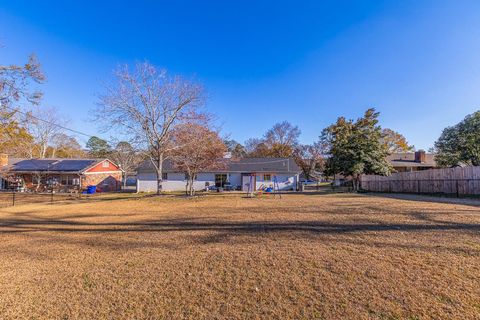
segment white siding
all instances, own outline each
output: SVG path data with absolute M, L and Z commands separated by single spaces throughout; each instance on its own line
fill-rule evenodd
M 286 174 L 279 174 L 271 175 L 271 180 L 269 181 L 265 181 L 263 180 L 264 176 L 263 174 L 259 174 L 257 175 L 256 186 L 256 190 L 260 189 L 263 187 L 272 187 L 273 189 L 274 181 L 274 176 L 276 177 L 278 184 L 279 189 L 282 190 L 297 190 L 298 175 Z
M 142 173 L 140 171 L 137 175 L 137 192 L 155 192 L 157 189 L 157 184 L 155 172 L 146 172 Z M 186 182 L 184 173 L 167 173 L 167 180 L 163 180 L 163 191 L 184 191 L 186 188 Z M 294 174 L 278 174 L 276 175 L 280 190 L 297 190 L 298 175 Z M 211 186 L 215 186 L 215 173 L 199 173 L 196 180 L 194 182 L 194 190 L 204 190 L 206 182 Z M 231 173 L 227 174 L 228 180 L 232 186 L 242 186 L 242 173 Z M 268 182 L 263 181 L 263 174 L 258 174 L 257 177 L 256 188 L 257 190 L 263 186 L 269 187 L 273 187 L 273 179 L 274 175 L 271 176 L 272 180 Z
M 140 192 L 155 192 L 157 189 L 157 185 L 156 174 L 152 172 L 148 172 L 140 173 L 141 172 L 137 173 L 137 191 Z
M 163 191 L 182 191 L 186 190 L 186 186 L 187 182 L 185 179 L 185 173 L 167 173 L 167 179 L 163 180 L 162 187 Z M 152 172 L 144 173 L 137 173 L 137 192 L 156 192 L 157 188 L 156 174 Z M 197 176 L 197 180 L 194 181 L 194 190 L 204 190 L 205 188 L 206 182 L 208 182 L 210 186 L 215 184 L 215 178 L 214 174 L 206 173 L 199 173 Z

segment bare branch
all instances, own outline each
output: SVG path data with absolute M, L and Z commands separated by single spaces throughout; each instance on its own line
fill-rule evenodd
M 171 136 L 173 128 L 180 123 L 190 114 L 195 114 L 197 109 L 204 104 L 203 89 L 200 85 L 177 76 L 170 76 L 166 70 L 159 70 L 147 62 L 137 64 L 132 72 L 128 66 L 119 67 L 115 73 L 114 82 L 105 88 L 106 93 L 100 96 L 96 114 L 98 119 L 110 130 L 114 129 L 120 131 L 123 135 L 128 137 L 129 142 L 139 150 L 143 150 L 156 168 L 158 181 L 158 191 L 161 192 L 162 161 L 168 156 L 167 151 L 172 150 L 171 141 Z

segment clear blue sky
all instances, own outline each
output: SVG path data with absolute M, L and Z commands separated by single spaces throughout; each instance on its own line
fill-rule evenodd
M 23 63 L 30 52 L 36 52 L 49 80 L 42 88 L 45 94 L 44 104 L 58 107 L 71 119 L 70 126 L 81 131 L 96 134 L 98 129 L 89 119 L 89 112 L 96 103 L 95 94 L 101 92 L 101 82 L 108 79 L 118 64 L 145 60 L 188 77 L 194 75 L 208 88 L 208 110 L 217 114 L 224 133 L 241 142 L 250 137 L 259 137 L 276 122 L 286 120 L 301 127 L 301 142 L 309 143 L 316 139 L 323 128 L 342 116 L 357 118 L 370 106 L 380 110 L 382 125 L 401 132 L 418 148 L 430 148 L 445 126 L 454 124 L 480 107 L 480 1 L 223 1 L 136 1 L 125 5 L 118 1 L 39 1 L 5 0 L 0 3 L 0 42 L 5 46 L 0 51 L 0 63 Z

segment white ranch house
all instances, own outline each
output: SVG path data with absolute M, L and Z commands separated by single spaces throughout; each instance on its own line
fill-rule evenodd
M 293 159 L 289 158 L 244 158 L 242 159 L 224 159 L 225 164 L 223 169 L 199 173 L 194 182 L 194 189 L 198 191 L 203 190 L 210 186 L 223 187 L 226 185 L 235 190 L 239 190 L 248 191 L 250 182 L 253 182 L 256 191 L 268 187 L 273 187 L 274 181 L 278 181 L 278 186 L 280 190 L 292 190 L 294 191 L 298 189 L 299 176 L 301 171 Z M 163 191 L 185 191 L 187 182 L 185 173 L 175 170 L 170 161 L 165 161 L 163 167 L 163 182 L 162 187 Z M 157 182 L 155 170 L 153 164 L 149 160 L 142 163 L 137 170 L 137 192 L 155 192 L 157 189 Z

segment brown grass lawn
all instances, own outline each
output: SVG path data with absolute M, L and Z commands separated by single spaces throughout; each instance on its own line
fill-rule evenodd
M 368 195 L 337 194 L 325 195 L 291 195 L 278 199 L 247 199 L 240 196 L 213 196 L 195 199 L 173 197 L 86 201 L 82 203 L 26 205 L 0 209 L 0 319 L 201 319 L 453 319 L 480 319 L 480 207 L 472 204 L 452 204 L 395 199 Z

